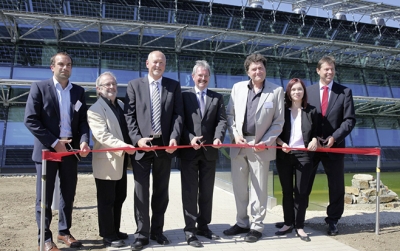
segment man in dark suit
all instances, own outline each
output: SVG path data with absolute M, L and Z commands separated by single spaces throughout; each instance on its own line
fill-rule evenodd
M 354 104 L 351 89 L 334 82 L 335 70 L 335 59 L 329 56 L 324 56 L 318 63 L 316 71 L 320 77 L 319 84 L 312 85 L 307 88 L 307 92 L 309 96 L 309 103 L 317 108 L 320 123 L 318 123 L 317 130 L 320 145 L 329 148 L 345 148 L 345 137 L 350 134 L 356 123 Z M 337 235 L 338 231 L 337 224 L 343 213 L 344 209 L 344 196 L 345 192 L 344 185 L 344 154 L 316 152 L 313 159 L 313 168 L 309 183 L 308 194 L 310 194 L 317 169 L 321 161 L 328 179 L 329 195 L 329 204 L 327 208 L 327 217 L 324 219 L 329 226 L 328 235 Z
M 193 69 L 192 77 L 195 84 L 194 88 L 182 93 L 184 108 L 184 124 L 181 142 L 184 145 L 190 145 L 194 148 L 183 148 L 180 150 L 181 166 L 182 199 L 185 223 L 185 236 L 188 244 L 195 247 L 203 247 L 202 243 L 196 238 L 196 233 L 209 239 L 219 239 L 219 235 L 214 234 L 207 226 L 211 222 L 212 210 L 213 191 L 215 178 L 216 162 L 218 158 L 218 149 L 223 141 L 227 127 L 227 122 L 225 108 L 222 95 L 207 89 L 210 77 L 210 66 L 205 60 L 197 61 Z M 213 147 L 203 147 L 202 144 L 213 144 Z
M 89 139 L 89 127 L 87 121 L 87 110 L 83 88 L 71 83 L 69 80 L 72 68 L 72 60 L 68 54 L 61 52 L 55 55 L 51 58 L 50 67 L 54 76 L 50 79 L 32 84 L 28 98 L 25 113 L 24 123 L 35 137 L 32 159 L 35 163 L 37 173 L 36 196 L 36 219 L 40 233 L 41 205 L 41 197 L 42 157 L 42 150 L 46 149 L 55 152 L 65 152 L 71 149 L 79 149 L 85 152 L 80 153 L 81 157 L 86 157 L 90 149 L 88 145 Z M 45 219 L 45 241 L 44 245 L 46 250 L 56 251 L 59 250 L 53 241 L 52 234 L 50 227 L 52 216 L 51 208 L 54 188 L 57 175 L 57 170 L 60 180 L 60 189 L 61 195 L 59 208 L 58 241 L 63 242 L 70 247 L 77 248 L 83 244 L 78 241 L 71 235 L 70 231 L 72 220 L 72 212 L 77 182 L 77 165 L 79 157 L 76 153 L 75 155 L 63 157 L 61 162 L 47 161 L 46 186 Z
M 164 146 L 177 146 L 180 140 L 183 120 L 183 108 L 180 83 L 176 81 L 162 76 L 166 66 L 166 57 L 161 51 L 153 51 L 148 56 L 146 63 L 149 73 L 146 77 L 133 80 L 128 83 L 125 105 L 125 115 L 130 137 L 133 145 L 142 148 L 147 148 L 151 145 Z M 149 238 L 162 245 L 169 244 L 169 240 L 163 235 L 164 215 L 169 201 L 168 190 L 171 167 L 171 159 L 177 147 L 164 150 L 153 150 L 137 151 L 132 161 L 135 185 L 134 203 L 135 217 L 137 228 L 135 235 L 135 240 L 132 246 L 132 250 L 139 250 L 149 243 Z M 149 197 L 150 173 L 151 169 L 153 178 L 153 190 L 151 208 L 153 214 L 150 225 L 149 208 Z M 153 138 L 149 141 L 148 137 Z

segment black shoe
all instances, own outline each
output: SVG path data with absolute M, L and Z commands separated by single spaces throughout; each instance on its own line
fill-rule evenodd
M 256 242 L 262 237 L 262 233 L 255 230 L 250 230 L 247 235 L 246 235 L 244 239 L 247 242 L 251 242 L 249 243 Z
M 338 228 L 337 227 L 337 223 L 328 222 L 330 223 L 328 223 L 329 227 L 327 233 L 329 234 L 327 235 L 334 236 L 335 236 L 339 234 Z
M 167 237 L 162 234 L 151 234 L 150 237 L 151 240 L 155 240 L 158 244 L 162 245 L 166 245 L 170 244 L 170 242 L 167 238 Z
M 186 234 L 185 237 L 186 240 L 188 245 L 189 245 L 193 247 L 203 247 L 203 245 L 197 238 L 194 234 Z
M 149 244 L 149 240 L 147 239 L 138 239 L 138 238 L 132 243 L 131 248 L 131 250 L 139 250 L 143 249 L 144 246 Z
M 297 236 L 303 241 L 310 242 L 311 240 L 308 235 L 304 236 L 299 235 L 297 231 L 297 228 L 295 231 Z
M 214 240 L 219 240 L 220 238 L 221 237 L 217 235 L 210 230 L 209 229 L 207 230 L 197 230 L 196 234 L 200 236 L 203 236 L 209 239 Z
M 277 222 L 279 223 L 275 223 L 275 227 L 280 229 L 281 228 L 285 225 L 284 222 Z
M 128 234 L 123 232 L 117 232 L 117 235 L 119 239 L 124 240 L 129 238 Z
M 236 223 L 235 225 L 226 230 L 223 231 L 223 234 L 228 236 L 233 235 L 235 235 L 243 233 L 247 233 L 251 230 L 248 228 L 243 228 L 239 226 Z
M 122 247 L 126 245 L 124 241 L 120 239 L 116 238 L 103 238 L 103 244 L 107 247 Z
M 288 234 L 286 233 L 291 233 L 293 229 L 293 226 L 290 226 L 287 230 L 283 231 L 279 231 L 275 232 L 275 235 L 280 236 Z

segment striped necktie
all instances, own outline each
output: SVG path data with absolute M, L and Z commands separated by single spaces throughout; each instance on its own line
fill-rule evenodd
M 153 85 L 152 100 L 152 116 L 151 120 L 152 128 L 154 132 L 154 134 L 160 134 L 161 132 L 161 120 L 160 122 L 161 114 L 161 110 L 160 93 L 158 87 L 157 82 L 154 81 L 152 84 Z

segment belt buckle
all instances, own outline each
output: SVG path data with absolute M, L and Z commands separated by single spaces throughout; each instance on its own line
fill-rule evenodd
M 162 136 L 160 135 L 152 135 L 152 138 L 160 138 Z

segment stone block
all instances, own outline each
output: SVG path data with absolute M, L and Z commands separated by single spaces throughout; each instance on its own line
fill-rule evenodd
M 349 194 L 358 195 L 359 195 L 360 190 L 356 187 L 350 186 L 345 186 L 345 193 Z
M 374 180 L 374 177 L 372 175 L 366 174 L 355 174 L 353 177 L 353 179 L 362 180 L 370 181 Z
M 376 196 L 376 189 L 363 189 L 362 191 L 361 189 L 361 194 L 366 197 L 375 196 Z
M 364 180 L 352 179 L 352 186 L 360 189 L 367 189 L 369 188 L 369 184 L 368 181 Z
M 361 195 L 357 197 L 357 204 L 368 204 L 369 202 L 369 201 L 368 197 L 362 196 Z
M 346 193 L 344 197 L 344 203 L 347 204 L 353 204 L 353 196 L 350 194 Z

